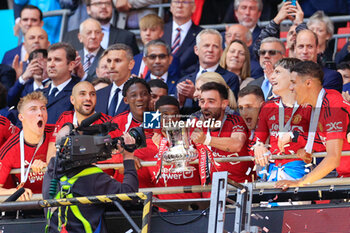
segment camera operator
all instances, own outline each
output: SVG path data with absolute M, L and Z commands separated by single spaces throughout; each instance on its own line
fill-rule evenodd
M 70 122 L 76 127 L 80 125 L 82 121 L 93 115 L 95 113 L 96 99 L 96 92 L 93 86 L 90 82 L 84 81 L 79 82 L 73 87 L 71 96 L 70 97 L 70 101 L 74 107 L 74 111 L 66 111 L 61 114 L 56 123 L 55 131 L 50 141 L 48 150 L 47 161 L 50 161 L 50 158 L 54 156 L 56 152 L 55 143 L 57 134 L 65 123 Z M 92 124 L 100 124 L 108 121 L 112 118 L 105 114 L 101 113 L 101 117 Z
M 112 194 L 121 193 L 136 192 L 138 189 L 138 181 L 137 174 L 134 163 L 134 153 L 129 152 L 118 144 L 117 146 L 119 151 L 123 156 L 124 170 L 124 177 L 123 184 L 115 180 L 98 168 L 92 165 L 88 165 L 75 168 L 65 171 L 62 167 L 58 166 L 56 170 L 54 169 L 55 159 L 51 159 L 46 173 L 45 174 L 43 184 L 43 198 L 46 199 L 53 198 L 50 194 L 50 183 L 53 178 L 60 178 L 62 182 L 62 177 L 66 176 L 69 181 L 74 175 L 79 177 L 70 188 L 70 193 L 72 193 L 74 197 Z M 104 223 L 103 214 L 105 210 L 105 205 L 81 205 L 77 207 L 66 207 L 50 208 L 46 210 L 51 216 L 48 222 L 48 232 L 98 232 L 103 233 L 107 231 Z M 128 134 L 124 134 L 123 137 L 126 145 L 135 143 L 135 139 Z M 71 210 L 78 207 L 78 211 Z M 85 174 L 80 176 L 81 172 L 85 172 Z M 89 173 L 89 169 L 94 171 Z M 57 190 L 61 190 L 60 186 Z M 61 219 L 58 220 L 59 215 Z M 78 219 L 84 219 L 82 221 Z

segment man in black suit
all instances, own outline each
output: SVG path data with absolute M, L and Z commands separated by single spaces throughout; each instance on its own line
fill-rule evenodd
M 176 90 L 176 84 L 180 77 L 179 76 L 170 74 L 168 70 L 173 59 L 170 48 L 166 43 L 161 40 L 154 40 L 149 42 L 148 42 L 144 49 L 144 55 L 143 59 L 145 63 L 149 70 L 145 78 L 147 82 L 154 79 L 159 79 L 166 83 L 168 87 L 168 95 L 174 95 Z
M 260 66 L 264 69 L 264 76 L 252 81 L 247 85 L 253 85 L 261 87 L 264 94 L 265 100 L 268 100 L 272 95 L 272 86 L 269 81 L 269 77 L 271 76 L 273 69 L 274 65 L 281 59 L 285 56 L 285 52 L 286 50 L 283 42 L 281 42 L 278 38 L 272 37 L 267 37 L 261 41 L 259 52 L 258 50 Z
M 311 30 L 306 29 L 300 31 L 297 33 L 295 49 L 296 58 L 298 58 L 303 61 L 312 61 L 317 63 L 317 59 L 318 43 L 317 35 Z M 326 89 L 334 89 L 342 93 L 343 86 L 343 82 L 342 77 L 340 73 L 330 69 L 323 67 L 324 76 L 323 81 L 323 87 Z
M 48 49 L 47 73 L 52 82 L 49 86 L 43 90 L 44 95 L 47 97 L 48 101 L 47 105 L 48 119 L 47 123 L 51 124 L 55 124 L 62 112 L 66 111 L 73 110 L 73 106 L 70 101 L 71 92 L 75 84 L 81 80 L 71 76 L 71 73 L 75 67 L 76 52 L 74 48 L 70 45 L 66 43 L 57 43 L 52 45 Z
M 79 65 L 80 72 L 77 72 L 82 75 L 81 79 L 91 82 L 96 78 L 96 69 L 98 65 L 98 61 L 104 50 L 100 45 L 101 41 L 102 41 L 103 35 L 100 23 L 96 19 L 89 18 L 83 22 L 80 26 L 78 37 L 80 42 L 84 45 L 83 49 L 78 51 L 80 58 L 81 56 L 81 61 Z
M 101 112 L 113 116 L 117 115 L 129 109 L 129 105 L 124 102 L 122 92 L 125 82 L 129 79 L 131 75 L 131 71 L 134 65 L 133 55 L 132 51 L 130 47 L 124 44 L 116 44 L 107 48 L 102 55 L 100 59 L 106 58 L 108 70 L 108 74 L 109 78 L 114 82 L 106 87 L 97 91 L 97 104 L 95 108 L 95 112 Z
M 132 49 L 133 53 L 135 54 L 139 53 L 139 49 L 137 45 L 135 35 L 127 30 L 119 29 L 110 24 L 110 19 L 111 21 L 113 9 L 112 0 L 86 0 L 87 7 L 87 11 L 90 17 L 100 22 L 104 35 L 101 43 L 101 47 L 105 49 L 109 46 L 116 43 L 123 43 L 129 45 Z M 63 41 L 71 44 L 75 49 L 79 51 L 79 50 L 83 49 L 83 44 L 79 42 L 78 37 L 79 30 L 68 31 L 64 36 Z
M 257 24 L 257 23 L 259 19 L 263 8 L 263 4 L 261 0 L 235 0 L 234 3 L 234 13 L 239 23 L 247 27 L 252 32 L 253 40 L 253 44 L 258 37 L 260 33 L 261 29 Z
M 181 76 L 194 72 L 196 65 L 197 61 L 197 57 L 194 53 L 193 48 L 195 44 L 195 39 L 197 35 L 202 29 L 194 24 L 191 19 L 192 14 L 195 10 L 195 5 L 194 0 L 175 0 L 171 2 L 170 10 L 173 16 L 173 20 L 170 22 L 164 25 L 164 34 L 161 38 L 172 48 L 172 54 L 179 58 L 180 62 Z
M 192 73 L 180 79 L 177 85 L 177 96 L 179 100 L 181 106 L 191 111 L 195 110 L 194 107 L 198 104 L 193 100 L 193 96 L 195 89 L 195 84 L 196 80 L 202 73 L 209 72 L 216 72 L 220 74 L 224 79 L 235 95 L 236 99 L 239 89 L 239 80 L 237 75 L 233 73 L 226 70 L 219 66 L 219 62 L 223 51 L 222 48 L 222 38 L 219 32 L 215 30 L 211 29 L 205 29 L 198 34 L 196 40 L 197 43 L 194 48 L 195 53 L 198 57 L 199 61 L 199 66 L 197 66 L 195 72 Z

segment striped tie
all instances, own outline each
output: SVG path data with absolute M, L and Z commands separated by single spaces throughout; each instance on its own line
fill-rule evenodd
M 91 65 L 91 61 L 94 56 L 93 54 L 87 54 L 86 57 L 86 61 L 84 63 L 83 68 L 85 73 L 87 73 L 89 69 L 89 68 Z
M 178 50 L 180 46 L 180 42 L 181 38 L 180 39 L 181 33 L 181 28 L 179 27 L 175 30 L 177 30 L 177 33 L 175 39 L 171 48 L 172 50 L 172 54 L 176 54 L 176 53 Z

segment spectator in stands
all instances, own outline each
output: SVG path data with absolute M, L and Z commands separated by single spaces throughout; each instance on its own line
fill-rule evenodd
M 135 35 L 129 31 L 117 28 L 110 24 L 110 21 L 112 17 L 112 13 L 113 9 L 112 0 L 87 0 L 87 11 L 90 17 L 100 22 L 102 29 L 104 35 L 101 43 L 101 47 L 106 50 L 108 46 L 117 43 L 123 43 L 129 45 L 132 49 L 133 53 L 135 54 L 139 53 L 139 50 L 136 41 Z M 63 41 L 70 43 L 75 49 L 79 51 L 79 50 L 83 49 L 83 44 L 79 42 L 78 37 L 79 30 L 68 31 L 64 36 Z
M 189 74 L 195 71 L 197 61 L 198 61 L 193 50 L 195 44 L 197 34 L 203 29 L 197 26 L 192 22 L 191 17 L 195 9 L 195 1 L 193 0 L 186 1 L 182 0 L 175 0 L 171 2 L 170 10 L 173 16 L 173 20 L 164 25 L 164 34 L 161 38 L 171 47 L 172 55 L 174 55 L 180 59 L 180 66 L 181 76 Z
M 151 95 L 149 107 L 150 111 L 155 111 L 155 104 L 159 99 L 162 96 L 167 96 L 168 94 L 168 87 L 166 83 L 161 80 L 157 79 L 153 79 L 147 82 L 150 87 L 151 91 Z
M 335 59 L 335 63 L 338 64 L 345 61 L 350 61 L 350 42 L 347 42 L 343 47 L 338 53 L 336 53 Z
M 0 64 L 0 83 L 4 85 L 7 90 L 11 87 L 12 87 L 16 80 L 16 73 L 14 69 L 10 66 L 2 64 Z
M 298 179 L 304 176 L 307 172 L 305 165 L 311 161 L 304 162 L 299 159 L 289 159 L 270 161 L 270 154 L 297 154 L 299 149 L 305 149 L 301 139 L 307 137 L 306 133 L 309 129 L 311 110 L 310 106 L 299 106 L 296 102 L 295 93 L 290 90 L 290 83 L 291 69 L 301 60 L 294 58 L 283 58 L 275 64 L 274 72 L 271 76 L 271 81 L 273 85 L 273 92 L 279 96 L 267 102 L 260 110 L 259 119 L 253 142 L 255 144 L 252 148 L 255 158 L 255 163 L 263 168 L 258 175 L 263 178 L 265 172 L 268 172 L 266 177 L 268 181 L 275 181 L 283 179 L 292 180 Z M 264 144 L 268 142 L 271 147 L 267 148 Z M 266 169 L 263 167 L 270 165 Z
M 290 187 L 306 186 L 324 177 L 340 165 L 342 147 L 348 124 L 348 118 L 346 113 L 342 109 L 346 108 L 343 102 L 343 99 L 339 92 L 332 90 L 326 90 L 322 87 L 323 77 L 323 71 L 321 66 L 311 61 L 304 61 L 296 65 L 292 68 L 291 83 L 290 89 L 295 93 L 297 101 L 299 105 L 306 104 L 310 104 L 314 112 L 313 116 L 310 120 L 309 133 L 307 139 L 305 139 L 306 143 L 305 149 L 299 150 L 297 155 L 304 160 L 311 160 L 311 153 L 314 151 L 326 151 L 327 155 L 311 172 L 302 178 L 297 180 L 286 180 L 278 181 L 275 187 L 286 189 Z M 315 137 L 315 133 L 319 135 L 319 139 Z
M 250 59 L 250 68 L 251 76 L 249 77 L 257 78 L 261 77 L 263 75 L 263 71 L 260 66 L 255 55 L 253 54 L 252 35 L 251 31 L 246 27 L 240 24 L 235 24 L 229 27 L 226 27 L 225 36 L 222 38 L 225 38 L 225 42 L 223 47 L 225 47 L 225 49 L 230 45 L 232 41 L 236 40 L 240 40 L 244 42 L 249 49 Z
M 296 58 L 297 58 L 303 61 L 310 61 L 317 62 L 318 42 L 318 37 L 313 31 L 309 30 L 302 30 L 297 33 L 296 42 L 296 49 L 295 47 Z M 323 87 L 327 89 L 335 89 L 341 93 L 343 86 L 343 82 L 341 74 L 333 70 L 323 67 L 324 76 L 323 83 Z
M 260 87 L 252 85 L 253 86 L 247 86 L 240 90 L 239 94 L 238 95 L 238 106 L 239 112 L 245 123 L 249 131 L 249 141 L 251 142 L 253 139 L 255 135 L 256 128 L 258 121 L 258 117 L 260 110 L 262 106 L 265 102 L 264 99 L 264 95 Z
M 87 19 L 89 17 L 87 11 L 86 1 L 82 0 L 59 0 L 61 8 L 64 9 L 69 9 L 72 13 L 68 18 L 66 31 L 70 31 L 78 29 L 79 29 L 80 23 Z
M 71 73 L 75 66 L 76 52 L 72 46 L 66 43 L 58 43 L 51 45 L 48 50 L 47 73 L 52 82 L 49 86 L 43 90 L 44 95 L 48 100 L 47 105 L 48 119 L 48 123 L 55 124 L 62 112 L 66 111 L 73 110 L 73 106 L 70 102 L 70 98 L 73 88 L 76 83 L 80 81 L 78 78 L 71 76 Z
M 349 95 L 350 89 L 350 63 L 348 62 L 341 62 L 337 67 L 337 72 L 338 72 L 342 75 L 343 83 L 343 92 L 348 92 Z
M 9 107 L 16 106 L 21 98 L 34 91 L 42 90 L 46 85 L 49 81 L 48 76 L 46 71 L 47 63 L 47 49 L 37 49 L 30 53 L 29 58 L 29 63 L 25 71 L 8 91 L 7 100 Z
M 5 144 L 1 147 L 0 152 L 1 157 L 0 161 L 2 165 L 0 171 L 0 195 L 10 195 L 17 191 L 17 187 L 25 186 L 25 191 L 20 198 L 20 200 L 29 200 L 33 193 L 41 193 L 42 187 L 42 180 L 44 173 L 42 170 L 46 165 L 46 155 L 50 138 L 54 130 L 54 126 L 46 124 L 48 117 L 45 104 L 46 105 L 47 101 L 42 92 L 34 92 L 22 98 L 18 105 L 19 115 L 19 119 L 22 123 L 23 127 L 22 131 L 11 136 Z M 17 174 L 13 177 L 9 176 L 11 169 L 24 167 L 28 163 L 28 168 L 24 170 L 26 174 Z M 20 154 L 24 153 L 24 159 L 22 162 Z M 32 171 L 27 173 L 29 167 Z M 5 182 L 10 185 L 4 186 Z M 22 147 L 24 151 L 20 151 Z
M 225 86 L 228 92 L 228 98 L 229 102 L 228 107 L 225 111 L 232 113 L 236 110 L 237 110 L 237 103 L 234 95 L 232 91 L 229 87 L 226 82 L 221 75 L 215 72 L 208 72 L 201 74 L 196 80 L 195 87 L 195 91 L 193 95 L 194 99 L 194 100 L 198 101 L 199 100 L 201 95 L 201 91 L 200 89 L 203 84 L 210 82 L 215 82 Z
M 304 18 L 304 14 L 298 2 L 296 2 L 296 6 L 292 6 L 291 1 L 285 1 L 282 6 L 278 13 L 269 23 L 266 27 L 261 30 L 261 32 L 256 41 L 253 48 L 254 54 L 258 55 L 258 51 L 261 45 L 261 41 L 268 37 L 273 37 L 280 38 L 280 24 L 286 19 L 292 20 L 293 24 L 290 29 L 288 33 L 287 39 L 287 43 L 288 49 L 292 49 L 290 57 L 294 57 L 295 38 L 296 34 L 295 30 L 298 25 L 302 24 Z
M 112 84 L 111 80 L 108 78 L 100 78 L 96 79 L 92 81 L 92 85 L 93 85 L 96 91 L 97 91 L 108 86 L 108 85 Z
M 265 100 L 269 99 L 273 95 L 272 91 L 272 87 L 270 79 L 271 75 L 273 71 L 273 66 L 281 59 L 285 56 L 285 47 L 283 42 L 277 38 L 273 37 L 267 37 L 261 41 L 261 45 L 259 51 L 259 61 L 261 66 L 264 70 L 264 76 L 252 81 L 247 85 L 255 85 L 261 87 L 265 97 Z
M 48 34 L 49 40 L 52 44 L 53 43 L 59 42 L 60 37 L 59 39 L 61 24 L 61 16 L 52 16 L 42 19 L 44 24 L 42 25 L 44 29 Z M 27 4 L 36 6 L 43 12 L 47 12 L 61 9 L 59 2 L 56 0 L 46 0 L 45 3 L 44 3 L 39 0 L 14 0 L 15 3 L 23 6 L 27 5 Z
M 64 124 L 68 122 L 72 123 L 76 127 L 80 125 L 82 121 L 90 117 L 95 113 L 96 99 L 96 92 L 93 86 L 90 82 L 86 81 L 79 82 L 73 87 L 70 99 L 71 104 L 74 106 L 74 111 L 64 111 L 60 116 L 56 123 L 55 130 L 53 135 L 50 140 L 49 147 L 47 155 L 47 160 L 45 161 L 50 161 L 51 157 L 54 157 L 56 152 L 55 141 L 56 143 L 56 137 L 59 132 Z M 101 113 L 101 117 L 91 124 L 101 124 L 111 119 L 111 117 L 105 114 Z
M 196 128 L 190 135 L 198 150 L 203 145 L 205 149 L 212 152 L 209 156 L 210 159 L 220 157 L 228 157 L 235 156 L 246 155 L 247 153 L 247 147 L 248 131 L 242 118 L 235 114 L 230 114 L 226 112 L 226 108 L 229 102 L 227 88 L 223 85 L 213 82 L 202 84 L 201 89 L 201 94 L 199 102 L 201 109 L 199 116 L 195 116 L 197 119 L 212 120 L 221 122 L 220 127 L 208 128 Z M 217 168 L 207 168 L 212 172 L 216 170 L 221 171 L 228 171 L 229 173 L 228 177 L 237 182 L 243 182 L 250 179 L 248 169 L 253 166 L 251 162 L 238 162 L 234 164 L 228 162 L 211 164 L 211 165 Z M 207 147 L 211 147 L 210 151 Z M 202 154 L 201 156 L 206 156 Z
M 108 73 L 107 58 L 106 56 L 102 57 L 100 55 L 99 61 L 98 59 L 98 64 L 96 68 L 96 74 L 97 78 L 108 78 Z
M 215 30 L 211 29 L 205 29 L 198 34 L 196 38 L 196 44 L 194 50 L 199 60 L 199 66 L 197 66 L 195 72 L 192 73 L 180 79 L 177 85 L 177 93 L 180 104 L 184 112 L 188 111 L 192 112 L 196 105 L 193 101 L 193 94 L 195 90 L 195 81 L 201 74 L 209 71 L 219 73 L 225 80 L 227 84 L 236 96 L 237 96 L 239 88 L 239 80 L 236 74 L 230 72 L 222 68 L 219 64 L 220 58 L 222 54 L 222 38 L 219 32 Z
M 79 40 L 83 45 L 83 49 L 78 51 L 80 58 L 81 56 L 81 61 L 79 65 L 84 74 L 81 78 L 84 80 L 91 82 L 96 78 L 96 68 L 100 57 L 104 51 L 100 44 L 103 38 L 103 34 L 100 23 L 96 19 L 90 18 L 81 23 L 78 36 Z
M 134 65 L 133 55 L 130 47 L 124 44 L 116 44 L 109 47 L 102 55 L 101 59 L 106 56 L 107 60 L 108 71 L 108 75 L 111 80 L 114 83 L 98 91 L 97 92 L 97 102 L 99 103 L 96 107 L 96 112 L 101 112 L 107 114 L 111 116 L 115 116 L 129 109 L 129 105 L 124 102 L 122 92 L 125 83 L 131 76 L 131 71 Z
M 27 31 L 23 45 L 24 49 L 25 49 L 28 56 L 25 62 L 19 62 L 19 55 L 16 55 L 12 63 L 12 67 L 15 69 L 17 77 L 18 77 L 23 74 L 24 70 L 25 71 L 28 64 L 28 60 L 29 56 L 30 53 L 37 49 L 47 49 L 50 44 L 48 40 L 47 34 L 43 28 L 35 26 L 33 26 Z
M 43 18 L 41 10 L 35 6 L 31 5 L 27 5 L 22 8 L 20 15 L 20 27 L 24 35 L 26 34 L 29 29 L 33 26 L 43 26 L 43 22 L 42 20 Z M 26 61 L 29 55 L 29 54 L 26 50 L 23 45 L 23 43 L 22 42 L 19 46 L 6 52 L 1 63 L 11 66 L 14 59 L 17 54 L 19 58 L 19 61 L 24 62 Z
M 240 40 L 235 40 L 230 43 L 228 47 L 226 47 L 221 57 L 220 64 L 220 66 L 229 71 L 236 74 L 238 76 L 240 83 L 240 89 L 241 89 L 254 79 L 252 77 L 251 79 L 250 70 L 251 72 L 250 65 L 250 55 L 249 50 L 245 43 Z
M 334 44 L 334 40 L 331 40 L 332 37 L 334 32 L 334 26 L 330 18 L 326 15 L 325 15 L 323 11 L 317 11 L 310 17 L 308 23 L 307 22 L 307 27 L 317 35 L 318 39 L 318 55 L 321 63 L 324 67 L 326 64 L 326 62 L 332 62 L 333 60 Z
M 118 12 L 118 18 L 117 27 L 119 28 L 123 28 L 134 29 L 139 27 L 139 22 L 142 17 L 147 15 L 157 13 L 152 9 L 141 9 L 139 8 L 144 8 L 152 4 L 161 4 L 163 0 L 113 0 L 113 1 Z
M 161 40 L 154 40 L 147 43 L 144 49 L 144 55 L 143 59 L 145 63 L 149 70 L 146 76 L 144 77 L 146 81 L 153 79 L 159 79 L 163 81 L 167 84 L 168 88 L 168 95 L 174 95 L 176 91 L 176 84 L 180 78 L 179 76 L 171 75 L 168 71 L 169 67 L 172 62 L 173 58 L 170 47 L 164 42 Z
M 261 29 L 257 24 L 263 8 L 263 4 L 261 0 L 237 0 L 235 1 L 234 2 L 234 13 L 239 23 L 248 28 L 252 33 L 253 40 L 253 44 L 254 44 L 260 33 Z
M 6 118 L 14 125 L 16 125 L 17 121 L 17 117 L 15 112 L 12 109 L 11 111 L 7 105 L 7 90 L 4 85 L 3 86 L 0 82 L 0 115 Z M 2 144 L 5 140 L 0 144 L 0 148 Z M 0 142 L 2 141 L 0 138 Z M 1 129 L 0 131 L 1 133 Z

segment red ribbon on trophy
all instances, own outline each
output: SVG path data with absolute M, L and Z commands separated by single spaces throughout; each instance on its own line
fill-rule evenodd
M 199 143 L 195 144 L 195 145 L 197 149 L 199 158 L 199 165 L 200 173 L 201 185 L 208 185 L 211 181 L 211 169 L 210 165 L 211 164 L 212 167 L 214 167 L 215 171 L 218 171 L 217 167 L 215 163 L 213 154 L 211 150 L 205 145 Z M 209 160 L 210 162 L 210 164 L 209 165 Z

